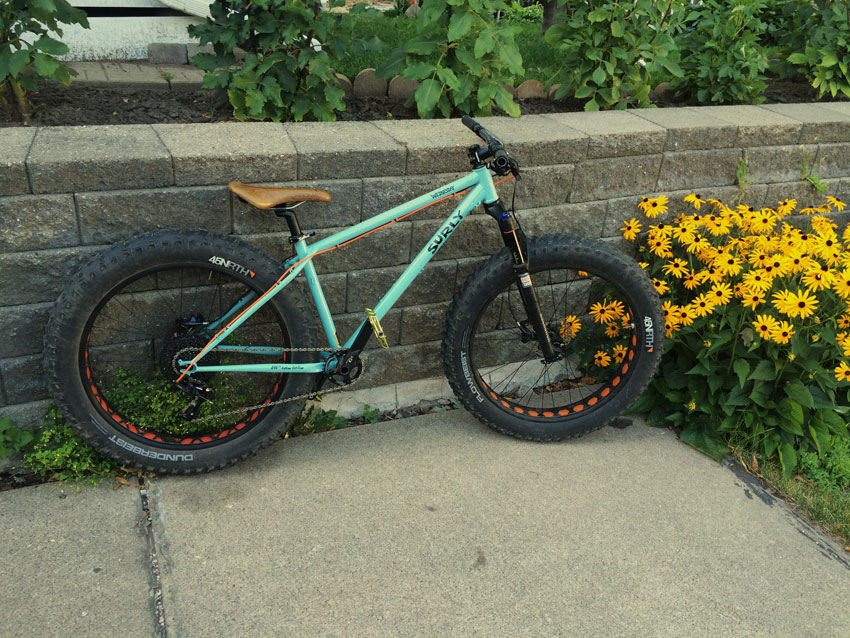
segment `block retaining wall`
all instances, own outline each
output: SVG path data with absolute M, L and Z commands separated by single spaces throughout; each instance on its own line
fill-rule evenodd
M 319 187 L 333 194 L 331 204 L 305 204 L 299 211 L 300 224 L 320 238 L 449 181 L 467 170 L 466 147 L 478 140 L 457 120 L 277 124 L 249 123 L 23 128 L 0 128 L 0 416 L 9 413 L 17 425 L 38 424 L 48 403 L 41 367 L 43 329 L 52 305 L 71 273 L 110 243 L 146 230 L 178 226 L 193 226 L 238 235 L 280 259 L 291 253 L 282 221 L 239 202 L 226 189 L 226 181 Z M 515 200 L 527 233 L 568 232 L 616 240 L 621 221 L 634 215 L 637 196 L 666 192 L 674 201 L 690 191 L 760 207 L 793 196 L 803 205 L 823 201 L 800 176 L 803 162 L 828 185 L 827 194 L 850 199 L 850 103 L 709 107 L 525 116 L 519 119 L 481 118 L 485 126 L 500 136 L 525 170 Z M 383 323 L 391 349 L 368 351 L 367 372 L 357 389 L 441 376 L 440 333 L 449 301 L 466 276 L 501 244 L 493 222 L 485 215 L 472 214 Z M 449 201 L 315 261 L 341 334 L 349 333 L 427 239 L 454 204 Z M 741 190 L 736 184 L 740 158 L 747 158 L 749 186 Z M 500 186 L 505 201 L 510 203 L 513 184 Z

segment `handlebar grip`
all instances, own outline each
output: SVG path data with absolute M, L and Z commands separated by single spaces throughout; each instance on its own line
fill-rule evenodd
M 481 125 L 468 115 L 464 115 L 461 119 L 462 119 L 462 123 L 476 134 L 478 134 L 479 130 L 483 128 Z

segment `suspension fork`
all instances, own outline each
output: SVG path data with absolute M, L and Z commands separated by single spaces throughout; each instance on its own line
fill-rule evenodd
M 545 362 L 549 363 L 557 360 L 560 356 L 560 351 L 553 345 L 528 268 L 528 261 L 527 248 L 524 235 L 518 231 L 512 215 L 503 209 L 499 200 L 490 204 L 483 205 L 487 214 L 497 220 L 503 241 L 511 254 L 516 283 L 521 297 L 526 314 L 542 351 Z

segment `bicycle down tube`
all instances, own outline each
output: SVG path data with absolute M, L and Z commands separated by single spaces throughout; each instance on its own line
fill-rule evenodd
M 244 298 L 226 313 L 224 318 L 237 315 L 210 340 L 192 361 L 180 360 L 179 364 L 184 371 L 181 377 L 204 372 L 318 373 L 325 371 L 325 362 L 227 365 L 203 365 L 199 363 L 206 353 L 216 347 L 270 299 L 304 271 L 327 341 L 332 348 L 340 347 L 335 326 L 312 260 L 316 256 L 331 251 L 438 202 L 458 194 L 467 193 L 373 309 L 379 322 L 393 306 L 444 244 L 457 227 L 470 212 L 481 204 L 491 204 L 499 200 L 489 169 L 481 166 L 461 178 L 412 200 L 311 244 L 303 238 L 295 242 L 295 255 L 284 263 L 284 275 L 268 290 L 246 308 L 239 310 L 248 303 Z M 368 322 L 367 317 L 341 347 L 350 349 Z M 252 354 L 281 355 L 281 351 L 268 348 L 251 348 Z M 224 323 L 222 319 L 215 322 L 215 328 Z

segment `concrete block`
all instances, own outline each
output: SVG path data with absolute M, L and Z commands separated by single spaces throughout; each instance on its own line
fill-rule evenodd
M 558 125 L 576 130 L 588 136 L 587 158 L 604 158 L 659 153 L 666 144 L 667 133 L 665 129 L 635 115 L 621 111 L 605 111 L 607 112 L 588 113 L 584 112 L 551 114 L 546 117 L 558 123 Z
M 824 180 L 829 189 L 822 193 L 816 192 L 808 182 L 798 180 L 792 182 L 768 184 L 765 197 L 764 206 L 776 208 L 779 202 L 786 199 L 797 199 L 796 211 L 809 207 L 816 207 L 826 203 L 826 195 L 835 196 L 839 192 L 840 180 Z
M 6 254 L 0 254 L 0 299 L 11 300 L 16 304 L 30 304 L 54 301 L 64 287 L 70 275 L 97 253 L 97 249 L 80 247 Z
M 795 120 L 800 121 L 803 125 L 799 143 L 804 144 L 842 142 L 850 141 L 850 110 L 846 113 L 821 107 L 817 104 L 772 104 L 760 106 L 762 108 Z
M 148 46 L 148 62 L 152 64 L 178 64 L 183 65 L 188 64 L 188 53 L 186 44 L 170 43 L 150 43 Z
M 362 219 L 367 219 L 438 188 L 461 177 L 463 173 L 451 173 L 434 175 L 414 175 L 390 177 L 367 178 L 363 180 L 363 196 Z M 463 198 L 458 196 L 437 203 L 416 213 L 409 219 L 413 220 L 435 218 L 446 218 Z
M 799 142 L 803 124 L 799 121 L 757 106 L 741 105 L 723 106 L 687 107 L 699 116 L 709 116 L 738 126 L 738 134 L 736 145 L 742 147 L 748 147 L 795 144 Z
M 204 53 L 213 54 L 215 53 L 213 45 L 200 45 L 196 43 L 190 43 L 186 45 L 186 49 L 188 61 L 190 65 L 194 56 L 200 53 Z
M 836 197 L 841 200 L 845 202 L 850 202 L 850 178 L 845 178 L 840 180 L 838 188 Z
M 85 61 L 72 61 L 64 63 L 76 71 L 78 75 L 72 80 L 76 83 L 83 83 L 102 84 L 108 81 L 106 73 L 101 62 L 97 61 L 83 62 Z
M 7 127 L 0 129 L 0 169 L 0 196 L 26 194 L 31 192 L 29 180 L 26 168 L 26 159 L 38 129 L 30 128 Z
M 834 144 L 818 144 L 816 163 L 812 172 L 821 178 L 833 178 L 846 177 L 850 171 L 850 143 L 838 143 Z
M 396 346 L 386 350 L 380 348 L 367 351 L 363 356 L 366 370 L 355 388 L 359 390 L 367 388 L 379 387 L 397 383 L 438 376 L 442 374 L 441 351 L 441 341 L 434 341 L 424 343 Z
M 449 306 L 449 302 L 435 304 L 411 306 L 404 309 L 401 319 L 401 341 L 402 345 L 438 340 L 442 339 L 442 331 Z
M 286 182 L 279 182 L 265 185 L 284 187 L 311 188 L 325 190 L 330 193 L 332 199 L 330 203 L 307 202 L 295 210 L 301 227 L 306 231 L 318 228 L 347 226 L 360 222 L 362 180 L 326 180 Z M 286 221 L 270 211 L 257 209 L 231 194 L 234 220 L 234 233 L 241 234 L 267 232 L 278 232 L 286 230 Z
M 411 222 L 399 222 L 393 225 L 371 234 L 353 243 L 315 258 L 314 263 L 319 273 L 356 271 L 365 268 L 382 267 L 409 263 L 410 255 Z M 315 242 L 327 237 L 340 229 L 318 229 L 314 238 Z
M 76 195 L 83 244 L 97 244 L 110 243 L 141 232 L 178 226 L 204 228 L 229 234 L 231 226 L 229 194 L 224 186 L 189 188 L 168 188 L 157 190 L 135 190 L 83 193 Z
M 396 388 L 395 383 L 383 386 L 359 389 L 361 387 L 359 382 L 353 389 L 345 390 L 324 395 L 322 402 L 308 402 L 308 406 L 314 405 L 319 409 L 336 412 L 338 416 L 348 419 L 355 419 L 363 416 L 365 408 L 376 409 L 382 412 L 388 412 L 393 410 L 397 407 Z M 370 375 L 371 369 L 365 374 Z
M 738 133 L 738 127 L 732 123 L 712 117 L 692 109 L 676 108 L 652 109 L 634 109 L 631 113 L 656 125 L 663 127 L 667 132 L 667 139 L 664 147 L 664 151 L 705 150 L 719 148 L 726 148 L 735 146 Z
M 713 186 L 735 185 L 737 166 L 742 154 L 739 149 L 720 149 L 715 150 L 672 152 L 665 152 L 656 188 L 661 191 L 672 190 L 705 188 Z
M 435 174 L 451 172 L 467 172 L 470 168 L 466 147 L 481 141 L 457 119 L 449 120 L 430 120 L 380 121 L 373 124 L 407 150 L 407 162 L 405 174 Z M 384 175 L 402 174 L 395 172 Z
M 415 305 L 435 303 L 449 300 L 453 295 L 457 266 L 453 260 L 442 262 L 432 261 L 414 281 L 395 305 L 396 309 Z M 348 283 L 348 297 L 347 308 L 348 312 L 360 312 L 367 307 L 373 307 L 380 300 L 402 273 L 405 267 L 392 267 L 368 269 L 350 273 Z
M 406 100 L 413 96 L 419 84 L 417 81 L 403 78 L 396 76 L 390 80 L 388 87 L 388 97 L 400 100 Z
M 354 93 L 354 86 L 349 78 L 341 73 L 337 73 L 336 78 L 339 83 L 339 88 L 341 88 L 345 94 L 346 97 L 351 97 Z
M 841 102 L 826 102 L 818 103 L 817 107 L 827 109 L 832 111 L 836 111 L 842 114 L 850 116 L 850 102 L 845 101 Z
M 73 199 L 72 195 L 42 196 L 7 197 L 0 198 L 0 252 L 13 252 L 73 246 L 79 244 L 79 235 Z
M 293 142 L 298 153 L 298 179 L 337 179 L 397 175 L 404 174 L 406 149 L 373 123 L 361 122 L 286 123 L 285 128 Z
M 122 126 L 47 127 L 39 129 L 30 151 L 27 163 L 34 193 L 55 193 L 140 188 L 152 188 L 169 186 L 174 182 L 170 155 L 151 126 L 143 125 Z
M 224 184 L 229 181 L 256 182 L 281 182 L 295 180 L 297 176 L 297 157 L 295 147 L 282 124 L 269 122 L 197 124 L 160 124 L 152 126 L 173 158 L 175 186 L 190 185 Z
M 497 225 L 488 215 L 469 215 L 442 246 L 433 259 L 437 260 L 456 259 L 462 257 L 492 255 L 504 245 L 501 239 Z M 414 223 L 412 246 L 415 251 L 429 242 L 441 223 L 437 220 L 422 220 Z
M 366 97 L 385 97 L 387 94 L 387 81 L 382 78 L 377 78 L 375 74 L 375 69 L 369 68 L 360 71 L 355 78 L 353 84 L 353 91 L 355 95 Z
M 532 79 L 525 81 L 518 86 L 516 90 L 516 99 L 543 99 L 546 95 L 545 88 L 542 82 Z
M 343 343 L 358 330 L 361 323 L 367 318 L 364 306 L 360 311 L 336 316 L 334 318 L 339 340 Z M 388 345 L 392 347 L 399 344 L 401 327 L 402 310 L 394 309 L 389 311 L 381 321 L 381 325 L 387 339 Z M 370 337 L 365 349 L 382 348 L 374 337 Z
M 18 357 L 42 352 L 43 342 L 43 331 L 54 303 L 43 303 L 30 305 L 17 305 L 0 308 L 0 358 Z M 3 302 L 13 302 L 16 300 L 6 297 Z
M 565 165 L 552 165 L 529 168 L 521 173 L 522 180 L 518 182 L 511 180 L 497 187 L 502 202 L 505 207 L 509 207 L 514 199 L 514 189 L 516 188 L 515 204 L 518 209 L 564 204 L 569 200 L 574 176 L 575 166 L 571 164 Z
M 48 408 L 52 403 L 48 400 L 40 400 L 21 404 L 13 404 L 0 408 L 0 417 L 7 416 L 11 418 L 13 425 L 22 429 L 35 429 L 43 427 L 44 423 L 44 418 Z
M 631 195 L 642 195 L 651 191 L 655 188 L 662 160 L 662 154 L 643 156 L 588 160 L 582 162 L 577 165 L 570 199 L 570 203 L 606 199 Z
M 26 356 L 13 359 L 0 360 L 0 374 L 2 378 L 8 404 L 15 404 L 32 402 L 49 398 L 42 368 L 42 356 Z
M 611 236 L 619 226 L 620 219 L 609 219 L 606 201 L 574 204 L 567 204 L 522 210 L 517 215 L 524 231 L 529 236 L 536 236 L 552 233 L 568 233 L 592 237 Z
M 819 149 L 825 145 L 816 146 L 812 145 L 806 146 L 796 145 L 794 146 L 781 146 L 750 148 L 746 150 L 749 161 L 750 182 L 757 183 L 788 182 L 801 178 L 801 168 L 804 162 L 814 168 L 813 172 L 822 177 L 828 177 L 818 170 L 820 161 L 819 156 Z
M 534 166 L 541 166 L 555 164 L 568 164 L 585 158 L 590 138 L 585 134 L 561 123 L 547 115 L 528 115 L 519 118 L 499 117 L 478 118 L 478 121 L 501 141 L 509 154 L 517 159 L 521 170 Z

